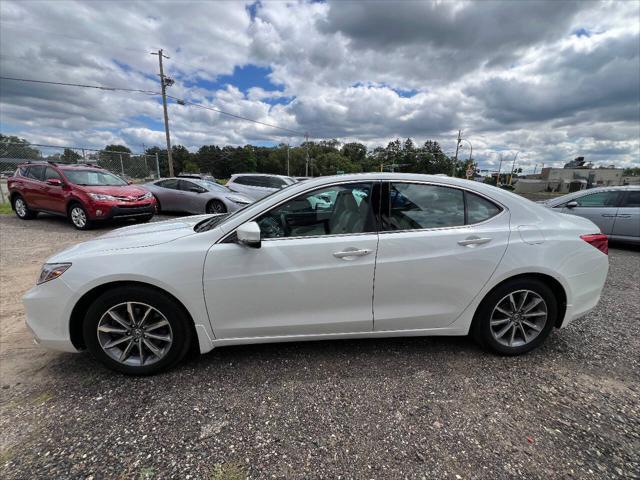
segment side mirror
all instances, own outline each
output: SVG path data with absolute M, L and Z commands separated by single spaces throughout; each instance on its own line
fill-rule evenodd
M 63 186 L 64 184 L 64 183 L 61 179 L 57 178 L 51 178 L 46 181 L 46 182 L 48 185 L 55 186 Z
M 195 193 L 202 193 L 205 191 L 201 189 L 196 187 L 191 187 L 193 188 L 189 188 L 189 191 Z
M 576 201 L 570 201 L 564 206 L 567 208 L 571 209 L 579 206 L 578 202 Z
M 261 248 L 261 233 L 259 225 L 255 222 L 248 222 L 238 227 L 236 231 L 238 242 L 249 247 L 256 248 Z

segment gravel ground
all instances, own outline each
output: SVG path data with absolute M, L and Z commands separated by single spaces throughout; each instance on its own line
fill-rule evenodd
M 640 478 L 640 250 L 628 248 L 611 248 L 611 269 L 603 298 L 597 310 L 562 331 L 555 331 L 540 350 L 519 358 L 503 358 L 482 352 L 467 338 L 426 338 L 321 342 L 221 348 L 186 363 L 168 373 L 148 378 L 129 378 L 106 371 L 88 356 L 47 352 L 32 344 L 26 331 L 19 298 L 31 285 L 44 258 L 62 247 L 102 232 L 77 232 L 62 220 L 45 218 L 27 223 L 1 216 L 1 350 L 0 477 L 5 479 L 40 478 L 179 478 L 230 479 L 235 478 L 515 478 Z

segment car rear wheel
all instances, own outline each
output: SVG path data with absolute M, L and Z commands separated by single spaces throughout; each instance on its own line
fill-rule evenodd
M 215 200 L 211 200 L 207 205 L 206 209 L 206 213 L 213 214 L 219 214 L 226 213 L 227 211 L 226 206 L 221 201 Z
M 84 207 L 78 203 L 74 203 L 69 207 L 68 214 L 69 219 L 75 228 L 82 230 L 86 230 L 91 228 L 91 222 Z
M 557 301 L 551 289 L 540 280 L 522 278 L 504 283 L 494 290 L 485 298 L 477 312 L 472 329 L 473 337 L 484 347 L 505 355 L 516 355 L 532 350 L 541 344 L 551 332 L 557 317 Z
M 187 316 L 177 303 L 154 289 L 143 287 L 120 287 L 103 293 L 88 309 L 83 328 L 83 336 L 88 350 L 101 362 L 109 368 L 126 374 L 137 375 L 149 375 L 167 369 L 182 359 L 187 352 L 191 341 L 192 333 Z
M 23 220 L 33 219 L 37 216 L 37 212 L 32 210 L 28 207 L 26 202 L 21 196 L 17 196 L 14 200 L 13 206 L 17 216 Z

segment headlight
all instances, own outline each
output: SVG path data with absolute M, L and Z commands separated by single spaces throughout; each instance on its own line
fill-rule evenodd
M 49 281 L 59 277 L 71 266 L 71 263 L 54 263 L 50 264 L 44 264 L 39 275 L 38 279 L 36 283 L 38 285 Z
M 95 200 L 110 201 L 116 201 L 117 199 L 113 196 L 105 194 L 89 193 L 88 194 L 91 198 Z
M 150 192 L 148 192 L 144 194 L 141 198 L 141 200 L 145 200 L 150 198 L 152 197 L 152 193 Z
M 247 205 L 248 204 L 253 203 L 247 199 L 241 197 L 235 196 L 227 196 L 226 198 L 231 201 L 237 204 Z

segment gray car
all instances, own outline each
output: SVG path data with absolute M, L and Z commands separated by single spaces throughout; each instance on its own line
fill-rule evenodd
M 605 187 L 579 191 L 544 202 L 545 206 L 552 208 L 563 213 L 571 214 L 587 218 L 593 222 L 612 240 L 636 244 L 640 244 L 640 186 L 622 186 L 618 187 Z
M 195 214 L 202 213 L 220 213 L 233 212 L 240 209 L 253 202 L 253 199 L 243 194 L 234 192 L 222 185 L 204 180 L 191 178 L 164 178 L 144 185 L 154 196 L 158 204 L 158 210 L 191 213 Z

